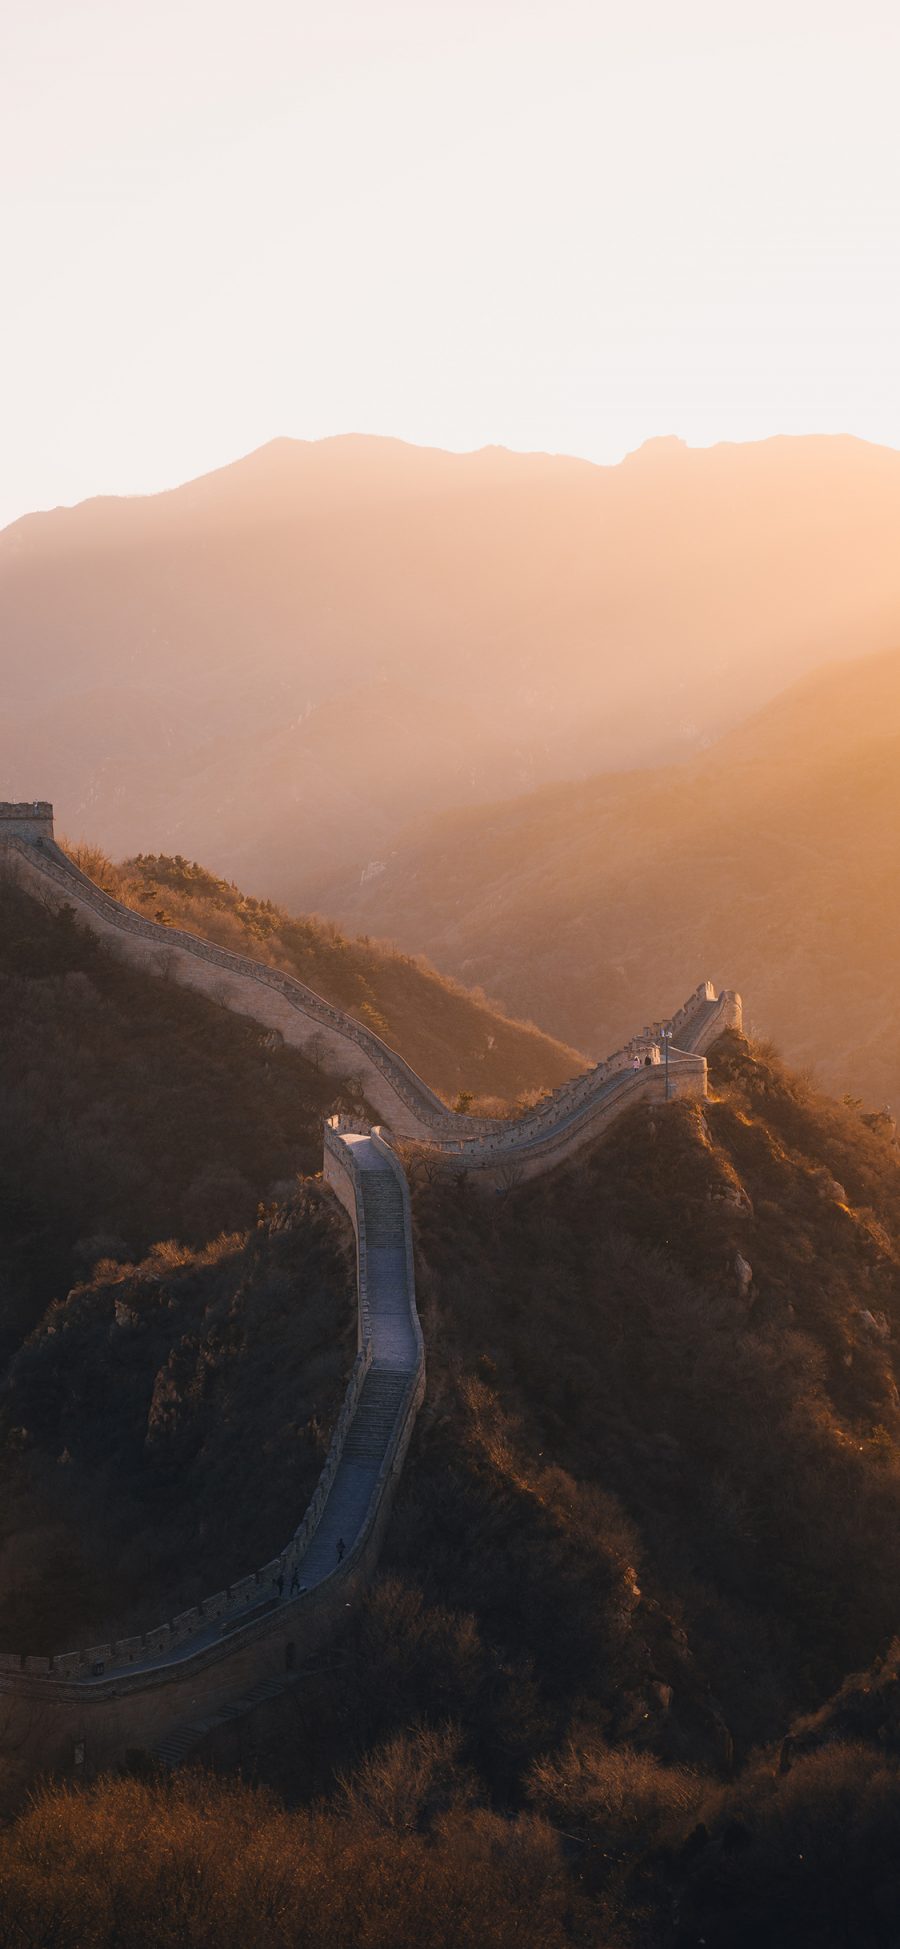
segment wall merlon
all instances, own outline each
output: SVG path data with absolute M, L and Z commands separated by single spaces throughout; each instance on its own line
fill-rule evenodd
M 200 1620 L 200 1611 L 198 1607 L 192 1607 L 175 1616 L 172 1620 L 171 1627 L 172 1640 L 181 1639 L 192 1634 L 198 1627 Z
M 239 1580 L 228 1587 L 228 1600 L 238 1608 L 254 1600 L 257 1593 L 256 1575 L 254 1573 Z
M 144 1634 L 145 1647 L 148 1653 L 164 1651 L 169 1648 L 171 1634 L 169 1625 L 165 1624 L 148 1631 Z
M 118 1640 L 114 1642 L 113 1652 L 116 1663 L 132 1663 L 141 1660 L 144 1655 L 145 1649 L 144 1640 L 141 1633 L 122 1640 Z

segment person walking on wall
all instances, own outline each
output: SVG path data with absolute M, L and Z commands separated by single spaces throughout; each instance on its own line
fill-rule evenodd
M 339 1565 L 342 1561 L 345 1553 L 345 1546 L 343 1538 L 339 1537 L 337 1545 L 337 1558 Z

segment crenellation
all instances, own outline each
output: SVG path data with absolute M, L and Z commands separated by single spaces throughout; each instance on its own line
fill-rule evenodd
M 229 1599 L 236 1607 L 240 1607 L 252 1601 L 257 1593 L 257 1586 L 256 1575 L 253 1573 L 239 1580 L 228 1587 L 228 1593 Z M 178 1620 L 174 1620 L 175 1624 L 178 1625 Z
M 168 1623 L 147 1631 L 144 1635 L 145 1649 L 149 1653 L 166 1651 L 169 1647 L 171 1635 L 170 1627 Z
M 137 1634 L 122 1640 L 116 1640 L 113 1648 L 116 1664 L 127 1664 L 137 1662 L 143 1657 L 145 1648 L 142 1634 Z
M 182 1639 L 193 1634 L 196 1630 L 200 1621 L 200 1611 L 198 1607 L 194 1606 L 180 1613 L 173 1618 L 171 1629 L 173 1642 L 177 1639 Z

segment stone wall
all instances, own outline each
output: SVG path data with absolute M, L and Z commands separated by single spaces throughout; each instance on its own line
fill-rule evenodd
M 562 1085 L 521 1119 L 500 1123 L 483 1135 L 444 1139 L 430 1146 L 449 1168 L 469 1171 L 498 1180 L 525 1180 L 556 1166 L 603 1132 L 624 1109 L 639 1101 L 657 1102 L 676 1097 L 704 1097 L 707 1092 L 707 1066 L 703 1052 L 727 1026 L 741 1027 L 741 999 L 733 990 L 717 994 L 711 982 L 703 982 L 669 1021 L 648 1026 L 605 1062 Z M 668 1041 L 668 1064 L 663 1056 Z
M 371 1575 L 425 1383 L 424 1347 L 416 1311 L 410 1202 L 406 1175 L 385 1133 L 337 1116 L 325 1125 L 323 1176 L 351 1219 L 356 1243 L 359 1349 L 319 1483 L 301 1523 L 278 1556 L 196 1607 L 125 1639 L 47 1658 L 0 1653 L 0 1752 L 10 1780 L 24 1782 L 40 1770 L 92 1772 L 121 1760 L 130 1749 L 149 1749 L 181 1722 L 202 1718 L 312 1652 L 332 1634 Z M 54 848 L 50 806 L 0 806 L 0 863 L 50 905 L 67 905 L 136 964 L 202 989 L 217 1001 L 280 1031 L 286 1040 L 306 1047 L 314 1035 L 319 1053 L 337 1072 L 354 1073 L 397 1137 L 423 1142 L 449 1167 L 512 1182 L 553 1168 L 605 1129 L 632 1103 L 706 1094 L 705 1050 L 725 1026 L 741 1026 L 741 998 L 703 982 L 669 1023 L 649 1026 L 606 1062 L 572 1080 L 518 1121 L 456 1117 L 380 1039 L 290 976 L 133 913 L 97 888 Z M 291 1601 L 284 1600 L 285 1583 L 301 1565 L 326 1506 L 373 1354 L 364 1203 L 351 1134 L 366 1136 L 398 1180 L 403 1204 L 407 1293 L 416 1350 L 364 1521 L 342 1562 Z M 669 1042 L 668 1083 L 661 1053 Z
M 658 1062 L 663 1029 L 670 1033 L 670 1050 L 698 1056 L 729 1019 L 740 1021 L 740 999 L 730 993 L 718 998 L 710 983 L 703 983 L 668 1023 L 647 1028 L 613 1056 L 557 1089 L 517 1122 L 454 1114 L 398 1055 L 369 1030 L 292 977 L 178 929 L 160 926 L 105 894 L 76 869 L 50 842 L 30 843 L 19 834 L 6 839 L 0 823 L 0 857 L 41 899 L 72 906 L 83 923 L 116 942 L 119 951 L 141 966 L 202 990 L 217 1002 L 277 1030 L 287 1042 L 313 1053 L 337 1075 L 354 1076 L 396 1137 L 433 1144 L 464 1157 L 468 1168 L 482 1170 L 495 1155 L 557 1138 L 550 1148 L 561 1158 L 605 1124 L 609 1080 L 649 1053 Z M 699 1090 L 683 1070 L 676 1093 Z M 52 836 L 52 808 L 41 807 L 49 816 Z
M 196 1607 L 130 1637 L 48 1657 L 0 1653 L 0 1787 L 7 1791 L 43 1770 L 92 1773 L 123 1759 L 129 1750 L 149 1750 L 181 1722 L 216 1712 L 236 1696 L 309 1656 L 346 1618 L 347 1609 L 370 1578 L 424 1388 L 424 1351 L 416 1310 L 408 1191 L 401 1167 L 387 1145 L 375 1138 L 380 1152 L 403 1183 L 408 1302 L 417 1352 L 384 1450 L 366 1514 L 342 1561 L 291 1599 L 288 1582 L 301 1567 L 324 1511 L 372 1358 L 366 1266 L 365 1215 L 352 1148 L 341 1142 L 340 1118 L 326 1125 L 325 1175 L 350 1216 L 357 1242 L 360 1345 L 320 1479 L 303 1519 L 279 1556 Z
M 424 1137 L 454 1126 L 478 1131 L 485 1126 L 481 1119 L 457 1119 L 413 1070 L 374 1033 L 291 976 L 181 930 L 157 924 L 116 901 L 75 870 L 56 850 L 34 844 L 12 830 L 0 824 L 0 862 L 32 893 L 49 905 L 72 907 L 79 920 L 97 934 L 112 940 L 125 958 L 146 970 L 201 990 L 218 1003 L 278 1031 L 287 1042 L 304 1050 L 339 1076 L 357 1078 L 364 1093 L 398 1135 Z

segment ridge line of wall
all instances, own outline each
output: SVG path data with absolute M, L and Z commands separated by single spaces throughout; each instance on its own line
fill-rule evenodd
M 29 869 L 67 892 L 117 931 L 154 943 L 168 955 L 187 955 L 221 968 L 233 978 L 271 989 L 319 1028 L 352 1042 L 372 1063 L 402 1106 L 399 1119 L 394 1109 L 391 1123 L 396 1135 L 454 1151 L 471 1168 L 481 1169 L 502 1154 L 522 1151 L 532 1138 L 566 1156 L 574 1145 L 562 1139 L 563 1126 L 574 1136 L 575 1112 L 595 1104 L 602 1114 L 604 1094 L 611 1079 L 649 1051 L 656 1068 L 662 1036 L 669 1038 L 671 1051 L 697 1058 L 727 1021 L 740 1026 L 740 998 L 730 990 L 717 997 L 710 982 L 703 982 L 667 1022 L 648 1026 L 609 1058 L 563 1084 L 518 1120 L 478 1118 L 451 1112 L 403 1058 L 366 1027 L 315 993 L 297 978 L 179 929 L 164 927 L 129 908 L 101 890 L 60 853 L 53 858 L 43 842 L 30 842 L 18 835 L 6 838 L 0 829 L 0 854 L 15 855 Z M 692 1024 L 707 1014 L 711 1003 L 718 1002 L 717 1028 L 700 1040 L 689 1040 Z M 693 1085 L 682 1065 L 679 1094 L 705 1093 L 698 1080 Z M 686 1039 L 679 1053 L 678 1036 Z M 409 1114 L 418 1127 L 409 1128 Z
M 112 1717 L 111 1742 L 121 1757 L 125 1744 L 136 1745 L 136 1720 L 128 1715 L 127 1700 L 137 1713 L 151 1695 L 182 1691 L 211 1672 L 216 1693 L 233 1696 L 236 1680 L 226 1679 L 226 1670 L 263 1656 L 271 1664 L 271 1640 L 303 1635 L 304 1612 L 310 1614 L 313 1640 L 330 1631 L 372 1573 L 393 1493 L 424 1390 L 424 1350 L 415 1302 L 408 1186 L 403 1200 L 407 1294 L 416 1351 L 384 1448 L 364 1516 L 343 1560 L 292 1599 L 275 1602 L 276 1579 L 301 1566 L 321 1520 L 373 1358 L 363 1201 L 358 1167 L 336 1124 L 369 1136 L 368 1127 L 336 1119 L 325 1126 L 325 1178 L 351 1217 L 357 1242 L 358 1351 L 323 1469 L 306 1514 L 283 1552 L 257 1572 L 166 1625 L 129 1639 L 52 1659 L 6 1654 L 0 1656 L 0 1701 L 16 1698 L 24 1708 L 31 1706 L 45 1725 L 59 1717 L 75 1722 L 74 1747 L 97 1730 L 91 1722 L 108 1707 Z M 234 1630 L 191 1647 L 190 1636 L 234 1615 Z M 379 1141 L 378 1150 L 395 1175 L 403 1173 L 388 1147 Z M 116 1724 L 124 1718 L 131 1739 L 116 1738 Z M 259 1615 L 261 1601 L 270 1605 L 266 1615 Z M 166 1662 L 148 1664 L 154 1652 Z M 180 1641 L 184 1651 L 173 1658 Z

